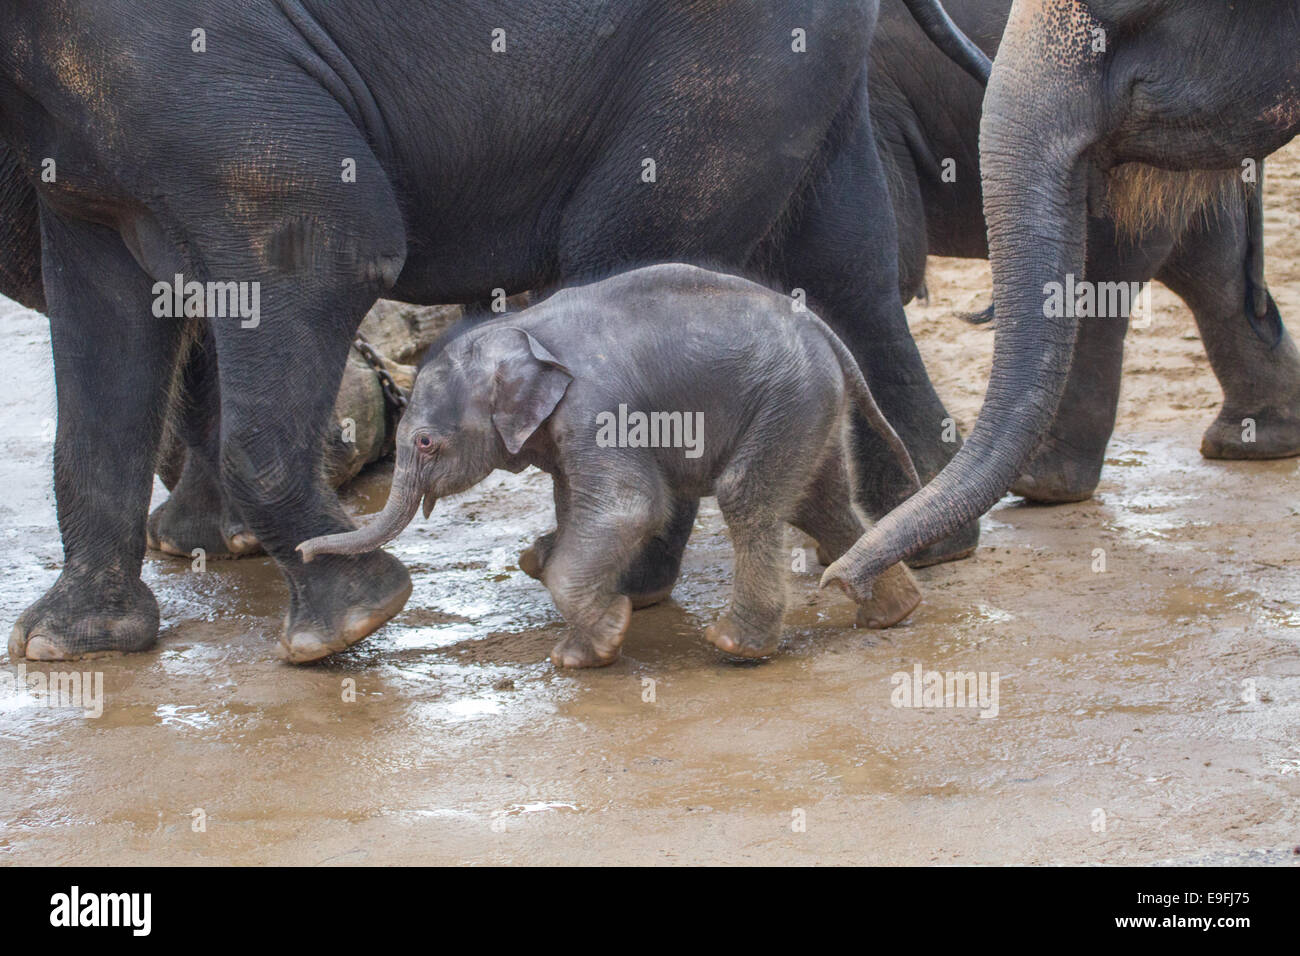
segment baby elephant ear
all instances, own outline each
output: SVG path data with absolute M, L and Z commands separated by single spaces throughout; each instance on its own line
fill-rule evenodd
M 521 329 L 512 328 L 503 330 L 504 341 L 498 356 L 492 403 L 492 420 L 509 453 L 515 455 L 554 410 L 573 379 L 568 369 L 530 334 Z

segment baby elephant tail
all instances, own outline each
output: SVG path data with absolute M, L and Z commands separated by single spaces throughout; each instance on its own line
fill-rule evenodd
M 823 324 L 825 334 L 838 359 L 848 388 L 858 411 L 893 450 L 897 462 L 909 480 L 913 494 L 920 490 L 921 484 L 910 454 L 901 439 L 880 410 L 855 360 L 833 331 Z M 852 571 L 861 561 L 861 552 L 862 540 L 825 570 L 821 582 L 821 588 L 836 583 L 853 600 L 860 605 L 875 606 L 875 582 L 863 579 Z M 906 568 L 888 569 L 880 576 L 881 582 L 893 581 L 895 574 L 903 584 L 910 582 L 910 592 L 915 595 L 902 617 L 907 616 L 919 601 L 919 593 Z M 880 624 L 868 624 L 868 626 L 889 626 Z M 882 591 L 881 600 L 886 597 Z
M 851 398 L 855 407 L 876 433 L 882 437 L 893 451 L 896 462 L 909 480 L 913 494 L 920 490 L 921 484 L 912 459 L 904 443 L 880 410 L 856 361 L 846 347 L 830 327 L 821 322 L 823 332 L 837 357 Z

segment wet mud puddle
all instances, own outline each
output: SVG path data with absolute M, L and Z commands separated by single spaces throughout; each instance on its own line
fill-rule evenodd
M 715 506 L 703 508 L 673 602 L 636 614 L 622 662 L 600 672 L 556 672 L 546 657 L 564 627 L 544 588 L 517 570 L 517 553 L 552 524 L 549 478 L 499 475 L 412 525 L 392 546 L 416 581 L 406 610 L 354 650 L 318 667 L 295 668 L 275 660 L 285 590 L 269 561 L 212 562 L 199 574 L 186 561 L 150 554 L 144 576 L 162 603 L 163 637 L 152 652 L 65 666 L 25 665 L 48 680 L 83 672 L 103 707 L 55 706 L 12 678 L 0 680 L 0 862 L 120 863 L 882 862 L 1138 862 L 1203 859 L 1290 862 L 1300 795 L 1300 466 L 1295 462 L 1229 465 L 1201 461 L 1192 424 L 1122 431 L 1097 499 L 1074 507 L 1036 509 L 1009 498 L 988 516 L 976 559 L 920 572 L 927 600 L 907 625 L 885 633 L 853 630 L 853 608 L 839 596 L 817 592 L 817 563 L 794 575 L 783 655 L 763 665 L 728 665 L 700 634 L 727 602 L 732 553 Z M 0 306 L 5 352 L 0 358 L 0 539 L 4 540 L 0 612 L 5 628 L 56 579 L 61 558 L 50 487 L 53 390 L 44 320 Z M 996 717 L 956 697 L 969 674 L 975 705 L 997 684 Z M 377 508 L 385 493 L 381 479 L 357 490 L 355 508 Z

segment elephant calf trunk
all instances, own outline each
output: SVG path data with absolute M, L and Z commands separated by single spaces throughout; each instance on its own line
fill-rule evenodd
M 421 503 L 421 490 L 413 475 L 409 477 L 399 468 L 384 509 L 361 528 L 356 530 L 312 538 L 296 546 L 306 564 L 319 554 L 361 554 L 376 550 L 397 536 L 412 520 Z M 426 516 L 433 503 L 431 498 L 426 509 Z
M 354 531 L 312 538 L 299 544 L 296 549 L 301 555 L 304 563 L 310 563 L 318 554 L 336 554 L 351 555 L 367 553 L 380 547 L 393 537 L 378 538 L 367 526 Z

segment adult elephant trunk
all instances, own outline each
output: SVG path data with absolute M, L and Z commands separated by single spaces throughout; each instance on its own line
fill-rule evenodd
M 977 519 L 1003 496 L 1050 428 L 1067 380 L 1077 327 L 1071 302 L 1058 311 L 1045 308 L 1049 291 L 1069 288 L 1071 276 L 1080 277 L 1084 265 L 1087 212 L 1087 151 L 1100 135 L 1090 18 L 1084 6 L 1071 0 L 1017 0 L 989 85 L 981 133 L 981 159 L 997 315 L 994 362 L 983 408 L 967 443 L 934 481 L 884 518 L 824 574 L 823 584 L 838 583 L 859 601 L 869 596 L 871 583 L 882 571 Z
M 361 554 L 376 550 L 399 534 L 414 518 L 424 492 L 421 470 L 413 460 L 414 454 L 399 454 L 387 502 L 383 510 L 358 530 L 313 538 L 298 545 L 304 563 L 309 562 L 318 554 Z M 431 498 L 425 514 L 433 503 Z

